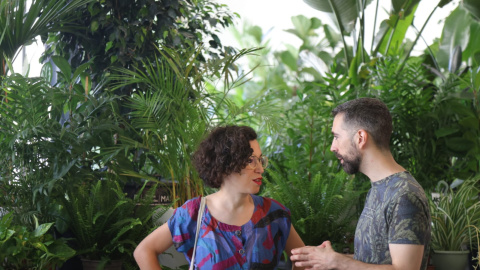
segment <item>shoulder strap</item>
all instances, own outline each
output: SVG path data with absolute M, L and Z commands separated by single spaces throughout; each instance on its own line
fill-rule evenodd
M 198 238 L 199 233 L 200 229 L 206 202 L 206 197 L 203 197 L 202 195 L 200 205 L 197 216 L 197 225 L 196 230 L 194 247 L 190 265 L 189 270 L 193 270 L 194 268 L 194 264 L 196 249 Z

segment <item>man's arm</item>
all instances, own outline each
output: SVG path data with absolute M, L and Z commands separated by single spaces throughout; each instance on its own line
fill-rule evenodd
M 381 265 L 369 264 L 358 261 L 348 256 L 335 252 L 331 246 L 331 242 L 327 241 L 316 247 L 305 247 L 292 250 L 291 260 L 295 262 L 295 266 L 302 267 L 309 269 L 323 270 L 329 269 L 346 270 L 350 269 L 363 270 L 416 270 L 420 269 L 423 256 L 424 245 L 391 244 L 389 246 L 392 261 L 392 265 Z

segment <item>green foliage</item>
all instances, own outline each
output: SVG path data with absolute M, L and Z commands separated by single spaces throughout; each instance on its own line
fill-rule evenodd
M 464 60 L 468 60 L 468 58 L 479 52 L 478 48 L 480 43 L 476 36 L 479 29 L 480 23 L 474 20 L 469 12 L 462 7 L 458 7 L 446 18 L 445 27 L 443 28 L 441 40 L 439 45 L 439 49 L 436 55 L 436 59 L 440 68 L 447 70 L 449 69 L 449 64 L 455 47 L 460 46 L 463 51 L 468 47 L 474 50 L 468 54 L 464 54 Z M 471 32 L 474 28 L 476 31 Z
M 399 0 L 392 0 L 388 18 L 381 22 L 377 31 L 377 24 L 372 31 L 366 28 L 365 16 L 373 16 L 376 25 L 379 15 L 379 1 L 376 1 L 376 6 L 374 14 L 365 14 L 365 8 L 373 1 L 337 0 L 303 0 L 308 4 L 314 8 L 326 12 L 337 26 L 343 40 L 344 62 L 347 70 L 350 70 L 350 76 L 354 84 L 358 84 L 354 78 L 361 75 L 362 66 L 370 61 L 370 57 L 393 55 L 401 56 L 402 62 L 397 66 L 397 71 L 401 71 L 409 58 L 414 47 L 420 38 L 423 31 L 428 22 L 435 11 L 450 2 L 451 0 L 436 2 L 431 6 L 433 9 L 430 13 L 426 21 L 420 30 L 415 29 L 418 34 L 413 42 L 407 42 L 406 37 L 407 29 L 413 27 L 413 20 L 420 0 L 411 1 Z M 367 33 L 372 32 L 371 41 L 371 49 L 367 48 Z M 346 38 L 351 38 L 353 42 L 355 50 L 351 47 L 347 46 Z
M 336 249 L 340 251 L 345 247 L 351 247 L 356 221 L 359 215 L 358 208 L 361 194 L 366 190 L 361 185 L 365 183 L 355 177 L 348 177 L 345 173 L 340 172 L 335 157 L 330 150 L 331 132 L 331 110 L 334 103 L 331 99 L 343 99 L 338 93 L 345 89 L 345 76 L 324 77 L 324 83 L 314 83 L 306 84 L 304 88 L 297 90 L 294 104 L 285 113 L 283 128 L 277 133 L 271 137 L 271 146 L 263 150 L 272 158 L 272 169 L 267 170 L 266 185 L 263 191 L 263 195 L 274 198 L 288 207 L 291 211 L 293 224 L 306 244 L 317 245 L 326 240 L 331 240 L 334 244 Z
M 480 190 L 478 188 L 479 178 L 477 176 L 462 183 L 459 188 L 455 191 L 449 188 L 445 182 L 439 182 L 446 185 L 447 189 L 440 192 L 440 198 L 436 200 L 434 199 L 429 201 L 432 220 L 432 249 L 437 250 L 461 251 L 465 249 L 466 245 L 477 244 L 472 242 L 475 236 L 476 232 L 474 227 L 479 227 L 480 215 L 480 202 L 478 196 Z
M 131 177 L 159 181 L 151 175 L 158 175 L 172 182 L 171 193 L 173 198 L 178 199 L 175 204 L 180 205 L 187 200 L 203 193 L 202 183 L 193 168 L 190 158 L 197 146 L 211 126 L 231 122 L 243 117 L 250 119 L 258 114 L 265 118 L 269 116 L 261 111 L 264 107 L 260 102 L 239 106 L 230 101 L 227 95 L 231 86 L 241 84 L 245 77 L 236 73 L 230 69 L 240 57 L 252 53 L 258 49 L 241 50 L 238 54 L 228 55 L 221 60 L 208 61 L 205 68 L 200 68 L 195 60 L 202 48 L 179 53 L 165 47 L 158 51 L 163 55 L 153 61 L 142 62 L 142 67 L 131 70 L 123 68 L 115 69 L 119 75 L 111 75 L 113 89 L 129 86 L 134 86 L 134 92 L 124 105 L 131 110 L 124 123 L 125 131 L 118 138 L 118 145 L 109 149 L 103 157 L 106 162 L 124 152 L 127 159 L 133 160 L 133 166 L 122 163 L 112 164 L 111 167 L 122 174 Z M 221 80 L 224 87 L 221 91 L 214 88 L 214 83 Z M 206 80 L 211 87 L 207 90 Z
M 74 246 L 78 254 L 87 259 L 96 260 L 102 260 L 105 264 L 110 260 L 122 259 L 125 261 L 132 260 L 133 249 L 154 228 L 151 219 L 156 207 L 151 206 L 156 185 L 150 190 L 148 196 L 141 198 L 143 188 L 139 190 L 133 199 L 127 197 L 118 182 L 107 179 L 97 181 L 91 185 L 80 185 L 68 190 L 61 204 L 66 215 L 62 215 L 75 238 Z
M 190 156 L 199 140 L 205 132 L 207 123 L 206 110 L 203 106 L 201 97 L 189 80 L 188 73 L 193 67 L 193 61 L 185 65 L 169 64 L 164 60 L 158 58 L 154 62 L 144 62 L 142 68 L 137 68 L 133 71 L 126 69 L 118 69 L 120 76 L 113 76 L 113 80 L 119 83 L 113 87 L 121 87 L 125 85 L 139 85 L 126 106 L 131 107 L 129 129 L 134 132 L 136 136 L 119 136 L 119 145 L 113 149 L 114 153 L 122 152 L 135 154 L 135 168 L 118 168 L 119 171 L 128 176 L 156 180 L 148 175 L 158 174 L 165 178 L 169 177 L 174 184 L 172 188 L 172 198 L 180 198 L 181 203 L 201 192 L 201 183 L 198 178 L 192 175 Z
M 43 222 L 50 222 L 54 220 L 53 213 L 59 208 L 56 199 L 63 196 L 64 188 L 76 183 L 87 182 L 100 178 L 105 172 L 101 170 L 107 166 L 97 157 L 101 149 L 114 144 L 114 135 L 119 129 L 113 114 L 112 99 L 107 94 L 99 95 L 85 94 L 83 86 L 76 84 L 60 87 L 50 86 L 43 78 L 26 78 L 17 74 L 13 74 L 2 81 L 2 90 L 7 92 L 7 96 L 2 99 L 0 105 L 0 145 L 1 149 L 0 158 L 2 164 L 0 177 L 1 205 L 9 211 L 19 213 L 13 218 L 26 224 L 33 224 L 33 214 Z
M 297 174 L 290 171 L 286 175 L 278 172 L 275 165 L 273 170 L 269 170 L 269 176 L 266 182 L 266 190 L 263 194 L 277 200 L 288 207 L 291 212 L 293 225 L 306 245 L 318 245 L 324 241 L 329 240 L 334 244 L 336 250 L 342 252 L 345 247 L 352 248 L 353 238 L 356 224 L 359 214 L 359 210 L 360 195 L 363 193 L 355 190 L 359 190 L 355 183 L 357 179 L 348 176 L 344 173 L 316 173 L 309 182 L 307 178 L 306 174 Z
M 202 43 L 209 43 L 207 53 L 214 57 L 218 57 L 224 49 L 217 35 L 218 28 L 227 26 L 232 23 L 232 15 L 224 5 L 208 0 L 191 1 L 177 0 L 165 1 L 147 0 L 127 1 L 106 0 L 102 1 L 95 1 L 77 9 L 78 16 L 74 22 L 86 29 L 80 33 L 63 33 L 59 34 L 52 32 L 43 38 L 49 48 L 46 55 L 54 53 L 69 59 L 72 66 L 77 67 L 93 59 L 91 70 L 93 77 L 99 76 L 112 66 L 130 68 L 138 65 L 140 61 L 152 60 L 151 56 L 156 46 L 161 45 L 178 49 L 193 48 Z M 204 59 L 203 54 L 198 57 Z
M 435 138 L 435 131 L 441 126 L 437 121 L 433 121 L 437 114 L 433 101 L 435 97 L 435 87 L 428 83 L 427 75 L 425 69 L 417 63 L 413 63 L 406 66 L 400 74 L 396 70 L 400 60 L 394 57 L 377 59 L 374 66 L 370 69 L 371 73 L 368 80 L 371 86 L 368 91 L 368 95 L 382 99 L 391 111 L 393 123 L 393 132 L 391 142 L 391 149 L 396 161 L 410 171 L 424 188 L 435 186 L 439 179 L 450 179 L 450 157 L 445 150 L 445 144 L 438 142 L 438 138 Z
M 48 269 L 61 266 L 64 262 L 75 255 L 75 251 L 68 246 L 65 238 L 54 239 L 50 229 L 54 223 L 37 224 L 33 231 L 26 226 L 16 225 L 12 224 L 13 218 L 13 213 L 9 213 L 0 218 L 0 269 Z
M 338 90 L 338 83 L 343 78 L 325 78 L 330 82 L 327 84 L 307 84 L 304 89 L 297 90 L 297 94 L 296 101 L 290 109 L 286 111 L 282 130 L 277 134 L 272 137 L 271 147 L 266 151 L 279 154 L 272 154 L 272 159 L 279 161 L 279 169 L 286 167 L 300 174 L 304 174 L 308 175 L 308 180 L 318 172 L 322 170 L 322 167 L 335 157 L 330 151 L 331 123 L 330 114 L 333 104 L 330 98 L 330 94 Z
M 38 36 L 50 32 L 69 31 L 78 30 L 72 22 L 77 14 L 76 9 L 94 0 L 76 0 L 72 1 L 62 0 L 57 1 L 41 0 L 28 1 L 26 0 L 14 0 L 12 1 L 3 1 L 0 5 L 0 27 L 1 31 L 0 38 L 0 53 L 1 75 L 6 75 L 7 71 L 5 64 L 5 60 L 13 60 L 20 47 L 29 44 Z

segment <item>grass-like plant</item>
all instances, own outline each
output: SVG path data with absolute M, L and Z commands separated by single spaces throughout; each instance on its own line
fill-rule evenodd
M 436 200 L 430 200 L 430 207 L 432 222 L 432 246 L 433 250 L 442 251 L 458 251 L 463 250 L 470 245 L 475 245 L 475 231 L 474 227 L 479 227 L 480 223 L 480 205 L 478 184 L 480 183 L 480 178 L 476 177 L 468 180 L 461 184 L 457 191 L 449 188 L 445 192 L 440 194 L 440 198 Z

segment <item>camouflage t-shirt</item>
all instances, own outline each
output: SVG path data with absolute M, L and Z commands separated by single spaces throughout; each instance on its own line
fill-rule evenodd
M 356 228 L 354 245 L 355 249 L 354 254 L 355 259 L 366 263 L 375 264 L 391 264 L 392 261 L 389 248 L 389 244 L 409 244 L 424 245 L 424 251 L 421 269 L 426 269 L 431 235 L 431 225 L 428 201 L 422 188 L 409 172 L 399 172 L 379 181 L 372 183 L 372 187 L 368 193 L 365 206 L 359 220 Z

